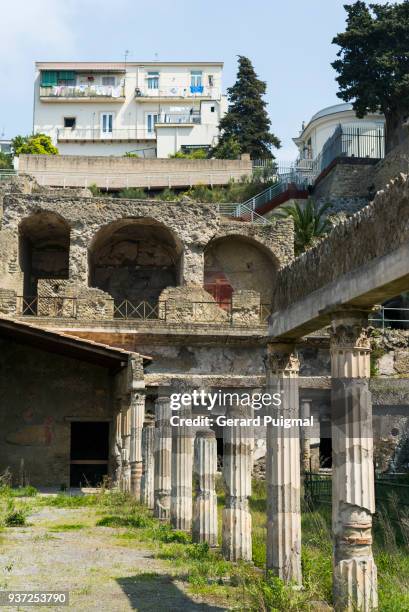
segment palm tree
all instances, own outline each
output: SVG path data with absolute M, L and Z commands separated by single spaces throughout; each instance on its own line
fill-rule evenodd
M 277 211 L 276 216 L 292 217 L 294 221 L 295 243 L 294 241 L 295 254 L 298 255 L 314 244 L 316 239 L 322 237 L 328 233 L 333 226 L 325 214 L 331 205 L 329 203 L 318 206 L 312 198 L 309 198 L 305 206 L 301 206 L 296 202 L 288 206 L 284 206 L 281 210 Z

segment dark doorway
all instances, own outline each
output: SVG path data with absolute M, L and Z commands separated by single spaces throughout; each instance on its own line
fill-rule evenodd
M 320 438 L 319 452 L 320 458 L 320 467 L 325 468 L 332 468 L 332 438 Z
M 91 486 L 99 486 L 108 472 L 109 446 L 109 422 L 71 422 L 70 470 L 70 487 Z

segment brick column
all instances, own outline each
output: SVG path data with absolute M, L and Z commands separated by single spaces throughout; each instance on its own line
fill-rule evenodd
M 192 428 L 185 426 L 175 426 L 171 428 L 172 432 L 171 478 L 171 489 L 170 518 L 172 526 L 176 529 L 190 532 L 192 523 L 192 463 L 193 459 L 192 454 Z M 178 416 L 182 418 L 191 418 L 192 414 L 191 406 L 181 408 L 178 412 Z
M 276 575 L 286 582 L 301 584 L 302 580 L 301 567 L 301 521 L 300 498 L 301 489 L 300 476 L 300 458 L 299 433 L 292 428 L 287 429 L 269 424 L 267 428 L 267 455 L 266 460 L 267 496 L 267 568 L 272 570 Z M 268 350 L 268 362 L 267 379 L 270 393 L 281 392 L 282 404 L 280 408 L 272 407 L 271 414 L 272 418 L 298 418 L 299 410 L 298 380 L 299 362 L 294 350 L 294 344 L 270 344 Z
M 141 502 L 149 508 L 154 509 L 154 452 L 155 432 L 154 423 L 145 423 L 142 432 L 142 470 L 141 493 Z
M 133 496 L 139 501 L 141 496 L 142 459 L 142 431 L 145 413 L 145 394 L 140 392 L 131 392 L 130 401 L 130 417 L 131 421 L 130 428 L 130 490 Z
M 159 397 L 155 403 L 155 442 L 154 465 L 154 514 L 157 518 L 164 519 L 169 519 L 170 515 L 171 472 L 171 458 L 172 442 L 170 422 L 171 411 L 168 397 Z
M 370 343 L 366 332 L 367 318 L 365 313 L 344 311 L 333 315 L 331 330 L 332 415 L 332 443 L 333 447 L 332 480 L 333 531 L 334 545 L 334 579 L 333 586 L 335 609 L 340 610 L 373 610 L 377 608 L 377 571 L 372 552 L 372 517 L 375 511 L 372 423 L 372 408 L 368 382 L 370 374 Z
M 223 473 L 226 490 L 225 506 L 222 515 L 222 553 L 227 560 L 236 561 L 241 559 L 246 560 L 252 560 L 251 521 L 251 515 L 249 509 L 248 498 L 251 494 L 252 437 L 253 435 L 252 428 L 236 424 L 231 426 L 225 426 L 223 433 Z M 250 417 L 248 412 L 239 407 L 231 406 L 227 411 L 228 418 L 238 419 Z
M 215 490 L 215 484 L 217 469 L 217 443 L 214 431 L 210 430 L 198 430 L 194 443 L 194 470 L 195 498 L 193 514 L 193 522 L 192 533 L 193 541 L 198 543 L 207 542 L 211 547 L 217 546 L 218 538 L 217 498 Z

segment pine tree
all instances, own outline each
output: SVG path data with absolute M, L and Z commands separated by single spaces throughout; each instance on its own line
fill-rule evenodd
M 266 110 L 267 103 L 263 99 L 266 89 L 266 83 L 258 79 L 250 60 L 243 56 L 239 56 L 238 61 L 239 66 L 235 84 L 227 90 L 229 101 L 228 111 L 219 124 L 220 135 L 218 144 L 215 148 L 213 155 L 217 156 L 230 143 L 234 142 L 239 144 L 241 153 L 249 153 L 253 159 L 269 157 L 273 157 L 271 147 L 280 148 L 280 140 L 270 132 L 271 122 Z

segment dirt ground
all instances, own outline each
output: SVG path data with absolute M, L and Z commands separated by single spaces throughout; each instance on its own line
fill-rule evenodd
M 228 609 L 209 604 L 188 594 L 175 571 L 173 575 L 169 569 L 169 564 L 154 558 L 151 552 L 140 545 L 132 545 L 118 537 L 119 529 L 107 527 L 96 527 L 95 511 L 91 508 L 69 509 L 65 508 L 43 507 L 28 517 L 29 527 L 15 527 L 0 532 L 0 590 L 35 590 L 70 591 L 70 607 L 40 606 L 2 607 L 1 610 L 22 610 L 30 612 L 37 610 L 72 610 L 84 612 L 103 611 L 120 612 L 132 610 L 161 612 L 165 611 L 214 612 Z

